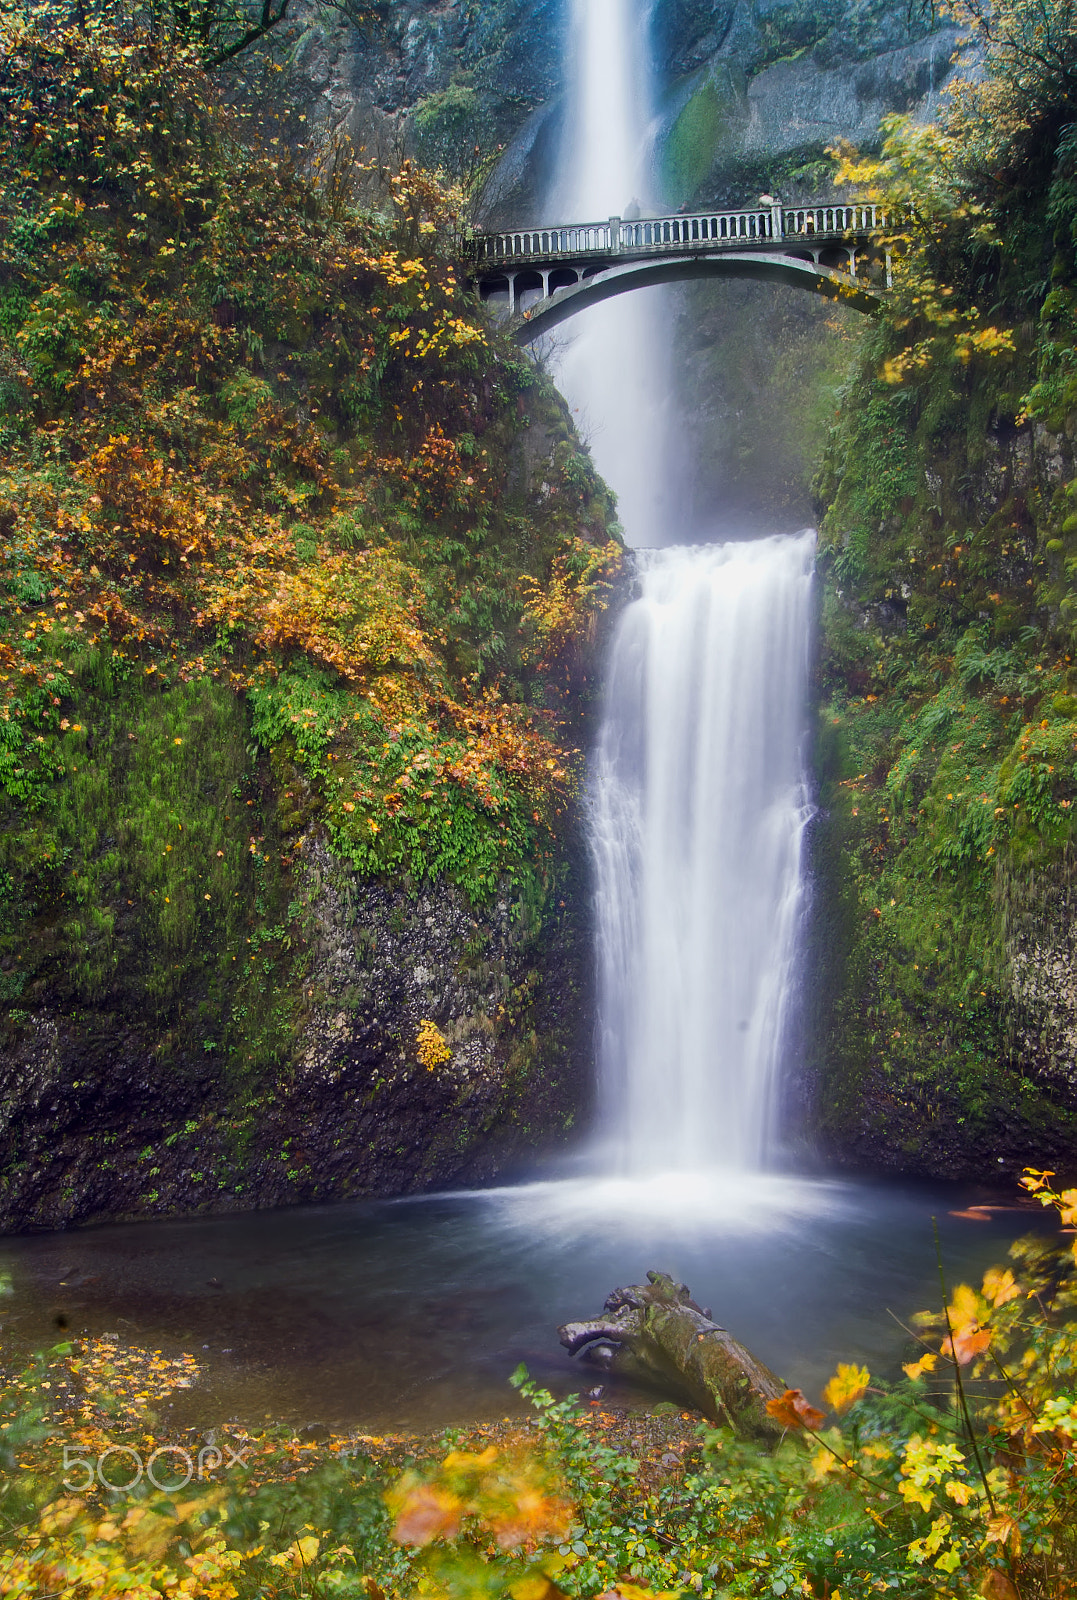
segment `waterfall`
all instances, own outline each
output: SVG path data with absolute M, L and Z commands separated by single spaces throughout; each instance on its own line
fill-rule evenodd
M 653 287 L 592 307 L 573 329 L 553 362 L 558 383 L 577 413 L 576 421 L 592 448 L 597 467 L 618 494 L 620 516 L 630 545 L 664 544 L 670 535 L 663 509 L 666 492 L 665 412 L 669 394 L 669 303 L 667 290 Z M 572 0 L 572 46 L 569 77 L 569 104 L 561 169 L 564 176 L 546 202 L 550 222 L 599 221 L 639 208 L 646 214 L 654 209 L 650 164 L 651 90 L 648 39 L 651 0 Z
M 651 188 L 645 169 L 645 141 L 650 112 L 650 83 L 645 33 L 649 9 L 635 0 L 573 0 L 570 106 L 564 164 L 568 179 L 556 195 L 557 202 L 570 209 L 556 220 L 598 221 L 613 213 L 622 214 L 634 198 L 641 203 Z
M 625 610 L 615 639 L 607 682 L 605 711 L 593 776 L 592 848 L 595 862 L 600 1026 L 599 1048 L 601 1121 L 621 1170 L 638 1175 L 664 1170 L 755 1169 L 762 1165 L 773 1123 L 775 1078 L 788 1008 L 802 891 L 801 842 L 808 811 L 802 752 L 815 536 L 809 534 L 639 554 L 641 596 Z
M 599 1007 L 599 1074 L 602 1129 L 617 1170 L 637 1181 L 648 1173 L 758 1169 L 764 1161 L 774 1119 L 775 1083 L 791 991 L 801 890 L 800 845 L 807 812 L 802 750 L 814 537 L 810 534 L 717 546 L 677 547 L 677 489 L 664 416 L 672 395 L 670 290 L 640 290 L 587 310 L 554 365 L 600 470 L 616 491 L 627 542 L 635 546 L 642 593 L 621 618 L 610 662 L 604 719 L 592 775 Z M 655 207 L 649 132 L 653 109 L 648 40 L 652 0 L 572 0 L 573 39 L 562 182 L 547 201 L 552 220 L 593 221 Z

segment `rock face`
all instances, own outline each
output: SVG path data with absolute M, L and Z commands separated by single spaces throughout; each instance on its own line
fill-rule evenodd
M 944 381 L 936 374 L 916 405 L 894 400 L 872 368 L 860 369 L 857 416 L 829 449 L 818 483 L 830 507 L 821 528 L 822 637 L 817 758 L 819 808 L 813 828 L 815 970 L 810 975 L 816 1049 L 814 1092 L 822 1150 L 831 1162 L 848 1168 L 977 1181 L 1015 1177 L 1025 1163 L 1071 1170 L 1077 1150 L 1077 898 L 1069 816 L 1077 741 L 1077 677 L 1060 613 L 1070 500 L 1064 490 L 1077 471 L 1068 418 L 1033 425 L 1018 417 L 1003 380 L 988 368 L 946 393 L 948 427 L 935 428 L 929 408 Z M 1050 805 L 1031 813 L 1020 783 L 1036 762 Z M 890 486 L 880 491 L 881 441 L 889 443 Z
M 748 199 L 755 185 L 785 179 L 787 189 L 838 138 L 871 145 L 883 115 L 894 110 L 929 116 L 951 71 L 959 34 L 952 28 L 933 28 L 893 0 L 863 7 L 846 0 L 657 0 L 651 10 L 651 39 L 659 106 L 654 153 L 656 185 L 666 205 L 705 204 Z M 304 102 L 309 121 L 323 133 L 346 133 L 369 157 L 392 159 L 409 152 L 456 175 L 474 176 L 476 144 L 483 155 L 504 147 L 482 197 L 484 219 L 509 224 L 533 221 L 561 154 L 570 8 L 568 0 L 494 0 L 478 8 L 458 0 L 404 0 L 391 8 L 384 28 L 359 30 L 307 4 L 297 14 L 298 37 L 293 56 L 293 92 Z M 809 186 L 817 186 L 819 172 L 808 172 Z
M 590 1073 L 589 934 L 579 917 L 582 887 L 543 916 L 505 891 L 480 915 L 459 891 L 442 881 L 414 899 L 386 884 L 361 883 L 317 840 L 305 847 L 299 876 L 309 913 L 313 957 L 308 992 L 313 1003 L 297 1047 L 296 1092 L 342 1096 L 350 1128 L 344 1160 L 344 1192 L 380 1193 L 494 1179 L 566 1133 L 587 1103 Z M 419 1025 L 433 1020 L 450 1055 L 445 1062 L 425 1067 L 415 1050 Z
M 1049 872 L 1029 872 L 1010 887 L 1006 906 L 1007 946 L 1012 992 L 1016 1003 L 1015 1046 L 1021 1057 L 1034 1065 L 1037 1078 L 1062 1098 L 1077 1105 L 1077 866 L 1069 849 Z
M 929 116 L 939 102 L 937 86 L 946 80 L 959 37 L 955 30 L 946 30 L 922 41 L 885 52 L 864 61 L 823 65 L 814 55 L 780 62 L 762 71 L 751 82 L 747 95 L 749 113 L 743 148 L 748 157 L 771 159 L 810 153 L 816 146 L 844 138 L 861 145 L 874 141 L 882 116 L 895 111 Z
M 319 134 L 348 134 L 356 149 L 375 159 L 397 160 L 406 153 L 418 154 L 427 164 L 446 166 L 454 175 L 472 170 L 476 143 L 484 153 L 514 137 L 533 109 L 552 100 L 560 91 L 564 48 L 565 0 L 495 0 L 480 7 L 457 0 L 406 0 L 390 7 L 385 25 L 361 30 L 306 1 L 295 14 L 298 36 L 292 58 L 291 89 Z
M 307 954 L 286 1064 L 275 1078 L 258 1077 L 195 1047 L 177 1048 L 123 1009 L 71 1020 L 60 1009 L 36 1011 L 0 1058 L 0 1140 L 13 1158 L 0 1179 L 0 1231 L 51 1228 L 130 1215 L 236 1209 L 405 1193 L 488 1182 L 522 1171 L 541 1152 L 561 1145 L 585 1114 L 590 1092 L 590 955 L 585 890 L 568 876 L 556 900 L 545 909 L 520 903 L 508 889 L 481 913 L 447 882 L 412 895 L 403 886 L 359 880 L 315 835 L 301 845 L 293 874 Z M 437 1025 L 450 1057 L 428 1068 L 419 1057 L 416 1034 L 423 1021 Z
M 666 92 L 656 155 L 659 183 L 669 205 L 748 204 L 762 188 L 791 200 L 826 190 L 826 169 L 820 163 L 826 149 L 843 139 L 867 148 L 876 142 L 882 117 L 900 111 L 926 118 L 936 111 L 959 37 L 952 29 L 860 55 L 850 40 L 843 51 L 831 40 L 753 71 L 752 62 L 762 44 L 754 35 L 732 32 L 707 63 Z

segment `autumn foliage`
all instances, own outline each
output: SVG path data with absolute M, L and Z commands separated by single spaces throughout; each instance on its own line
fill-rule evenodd
M 527 418 L 519 399 L 540 381 L 526 361 L 499 345 L 459 283 L 451 257 L 459 200 L 417 169 L 362 174 L 364 195 L 380 188 L 380 202 L 359 204 L 358 171 L 347 152 L 288 148 L 268 124 L 253 143 L 183 45 L 93 24 L 84 32 L 31 17 L 0 21 L 0 522 L 6 594 L 0 629 L 0 712 L 32 778 L 53 759 L 72 657 L 103 648 L 161 684 L 210 675 L 250 698 L 256 733 L 310 788 L 336 845 L 362 870 L 450 871 L 480 898 L 514 864 L 541 856 L 539 842 L 572 787 L 573 746 L 560 727 L 564 661 L 592 627 L 619 555 L 607 532 L 608 503 L 565 422 L 555 498 L 540 508 L 511 486 L 513 439 Z M 312 713 L 318 738 L 301 737 Z

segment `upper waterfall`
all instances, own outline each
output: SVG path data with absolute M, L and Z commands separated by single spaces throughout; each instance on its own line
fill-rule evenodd
M 670 389 L 665 289 L 650 289 L 594 308 L 554 361 L 558 384 L 571 402 L 599 469 L 616 492 L 627 542 L 636 546 L 662 545 L 674 537 L 665 510 L 668 458 L 665 421 Z M 651 0 L 573 0 L 568 114 L 560 180 L 546 202 L 553 222 L 575 217 L 592 221 L 626 213 L 633 205 L 648 210 L 654 202 L 649 173 L 652 100 L 648 30 Z
M 565 178 L 553 197 L 558 222 L 573 215 L 589 221 L 624 213 L 632 203 L 650 204 L 650 181 L 644 169 L 647 131 L 651 113 L 648 55 L 644 33 L 650 6 L 641 7 L 638 0 L 574 0 L 570 73 L 570 110 L 563 166 Z
M 788 1008 L 802 892 L 801 842 L 808 811 L 802 748 L 809 645 L 814 534 L 640 554 L 642 594 L 625 612 L 615 640 L 607 684 L 605 714 L 594 770 L 592 844 L 596 870 L 602 1127 L 622 1168 L 633 1173 L 762 1165 L 773 1125 L 775 1080 Z

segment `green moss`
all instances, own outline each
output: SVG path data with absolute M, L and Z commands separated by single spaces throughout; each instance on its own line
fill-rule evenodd
M 671 128 L 662 152 L 662 172 L 663 190 L 670 204 L 676 206 L 687 203 L 708 175 L 720 146 L 722 138 L 734 101 L 731 84 L 720 85 L 709 75 L 688 101 Z
M 824 858 L 834 902 L 844 905 L 840 954 L 829 966 L 822 1118 L 831 1142 L 871 1159 L 939 1173 L 968 1170 L 993 1147 L 1033 1157 L 1077 1143 L 1077 1110 L 1066 1087 L 1015 1046 L 1025 1022 L 1013 992 L 1013 884 L 1037 879 L 1044 907 L 1072 848 L 1077 800 L 1077 706 L 1067 640 L 1041 607 L 1050 592 L 1058 619 L 1062 574 L 1052 583 L 1057 508 L 1020 492 L 1005 440 L 1013 435 L 1009 397 L 1028 375 L 1027 357 L 968 369 L 941 361 L 898 389 L 875 376 L 899 339 L 885 325 L 871 333 L 818 482 L 830 503 L 822 528 L 824 677 Z
M 211 679 L 151 685 L 125 661 L 104 650 L 73 658 L 71 693 L 62 702 L 63 763 L 51 786 L 40 785 L 32 810 L 10 804 L 0 830 L 0 870 L 5 888 L 0 958 L 19 965 L 19 984 L 9 984 L 10 1000 L 51 998 L 52 1004 L 128 1012 L 138 1025 L 169 1032 L 173 1049 L 221 1050 L 222 1063 L 257 1069 L 280 1057 L 283 1037 L 268 1025 L 271 1001 L 289 993 L 287 884 L 274 843 L 275 818 L 263 801 L 262 779 L 248 752 L 252 735 L 244 700 Z

